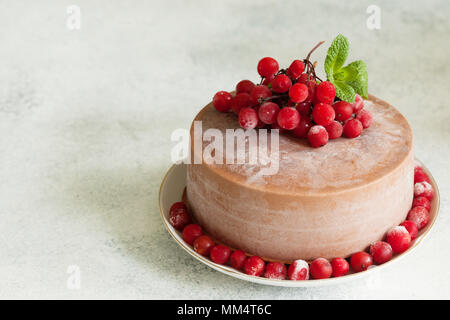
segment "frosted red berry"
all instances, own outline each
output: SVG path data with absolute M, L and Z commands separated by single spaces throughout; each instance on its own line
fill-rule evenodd
M 399 225 L 405 227 L 409 233 L 411 237 L 411 240 L 413 240 L 417 238 L 418 232 L 418 228 L 416 223 L 412 221 L 407 220 L 403 222 Z
M 364 105 L 364 101 L 362 97 L 358 94 L 355 95 L 355 100 L 353 104 L 352 105 L 353 109 L 353 113 L 358 113 L 362 108 L 363 110 Z
M 343 127 L 341 123 L 335 120 L 328 125 L 325 128 L 328 133 L 329 139 L 335 139 L 341 137 L 343 132 Z
M 227 246 L 219 244 L 210 249 L 210 257 L 213 262 L 221 265 L 226 263 L 230 257 L 231 251 Z
M 334 86 L 331 82 L 327 81 L 324 81 L 317 85 L 316 92 L 316 97 L 319 101 L 323 103 L 332 104 L 335 98 L 336 94 L 336 90 Z
M 289 96 L 292 102 L 297 103 L 303 102 L 308 96 L 308 87 L 305 85 L 301 83 L 295 83 L 289 90 Z
M 201 235 L 194 240 L 193 245 L 195 251 L 200 254 L 204 256 L 208 256 L 212 247 L 216 244 L 214 242 L 208 235 Z
M 429 182 L 423 181 L 424 182 L 419 182 L 414 184 L 414 196 L 416 197 L 420 197 L 422 196 L 426 198 L 431 201 L 434 197 L 434 193 L 433 188 Z
M 234 113 L 238 115 L 241 109 L 246 107 L 250 107 L 252 104 L 250 96 L 248 93 L 240 93 L 233 97 L 233 98 L 231 102 L 231 108 Z
M 213 100 L 213 104 L 216 109 L 221 112 L 226 112 L 230 110 L 231 106 L 232 95 L 229 93 L 225 91 L 219 91 L 214 95 Z
M 261 103 L 261 100 L 269 97 L 272 96 L 272 93 L 270 89 L 265 85 L 258 85 L 253 88 L 250 93 L 251 101 L 252 106 L 255 106 Z
M 311 102 L 303 101 L 305 102 L 298 103 L 296 107 L 297 110 L 303 118 L 303 116 L 308 116 L 311 114 L 312 110 L 312 106 Z
M 409 211 L 407 218 L 407 220 L 414 222 L 417 226 L 419 230 L 420 230 L 426 226 L 429 222 L 430 216 L 428 210 L 425 208 L 420 206 L 416 206 Z
M 267 86 L 272 83 L 272 82 L 275 77 L 275 75 L 272 75 L 268 77 L 265 77 L 262 83 L 262 85 L 266 85 Z
M 335 119 L 339 121 L 345 121 L 351 117 L 353 113 L 353 108 L 351 104 L 345 101 L 338 101 L 333 104 L 334 111 L 335 109 L 335 115 L 336 113 Z
M 256 110 L 252 109 L 253 108 L 245 107 L 247 108 L 242 108 L 239 113 L 238 121 L 241 127 L 245 129 L 251 129 L 255 128 L 258 124 L 259 120 Z
M 309 278 L 309 266 L 307 262 L 303 260 L 299 259 L 292 262 L 289 267 L 287 275 L 289 280 L 297 280 L 295 281 L 304 280 L 308 280 Z
M 260 257 L 256 256 L 251 256 L 245 261 L 244 266 L 244 272 L 249 275 L 256 276 L 260 276 L 263 274 L 265 267 L 265 262 Z
M 314 106 L 312 114 L 313 119 L 315 123 L 322 126 L 326 126 L 330 124 L 335 118 L 335 112 L 333 108 L 330 104 L 324 103 L 319 103 Z
M 247 258 L 246 254 L 243 251 L 239 250 L 235 250 L 230 256 L 230 265 L 234 268 L 238 270 L 242 270 L 244 268 L 244 264 Z
M 361 133 L 363 129 L 363 127 L 361 123 L 358 119 L 353 119 L 355 118 L 347 120 L 348 121 L 344 124 L 343 131 L 343 135 L 347 137 L 348 138 L 354 138 L 358 137 Z
M 236 86 L 236 94 L 243 93 L 247 93 L 249 94 L 255 85 L 252 81 L 248 80 L 241 80 Z
M 265 269 L 264 276 L 265 278 L 282 280 L 286 279 L 287 271 L 286 265 L 279 262 L 268 262 Z
M 332 271 L 332 276 L 334 277 L 338 277 L 346 275 L 349 271 L 349 263 L 343 258 L 335 258 L 331 261 Z
M 187 211 L 187 209 L 186 205 L 182 202 L 176 202 L 171 206 L 169 216 L 169 221 L 172 226 L 176 229 L 178 230 L 182 230 L 185 226 L 191 223 L 191 219 Z
M 364 129 L 369 128 L 372 123 L 372 115 L 369 110 L 363 109 L 356 114 L 356 119 L 358 119 L 361 123 Z
M 292 130 L 292 134 L 297 137 L 302 138 L 306 138 L 310 129 L 313 125 L 312 121 L 311 120 L 308 116 L 303 116 L 305 117 L 301 117 L 300 121 L 297 127 Z
M 392 248 L 389 243 L 382 241 L 376 241 L 370 246 L 370 250 L 369 250 L 374 262 L 377 264 L 382 264 L 392 259 L 393 252 Z
M 426 197 L 420 196 L 416 198 L 414 198 L 412 205 L 413 208 L 419 206 L 426 208 L 429 212 L 431 208 L 431 203 Z
M 187 244 L 192 245 L 197 238 L 202 235 L 202 227 L 196 224 L 188 224 L 183 230 L 182 235 L 184 240 Z
M 311 127 L 308 133 L 307 137 L 310 144 L 312 146 L 317 148 L 327 144 L 328 140 L 328 134 L 326 130 L 323 126 L 318 125 L 314 125 L 316 126 Z
M 258 111 L 259 118 L 262 122 L 267 124 L 271 124 L 277 121 L 277 117 L 278 113 L 280 110 L 279 106 L 275 103 L 271 102 L 264 102 L 260 107 Z
M 404 226 L 398 226 L 391 228 L 387 233 L 386 238 L 386 242 L 389 243 L 395 253 L 401 253 L 405 251 L 409 248 L 411 240 L 411 236 L 407 230 Z
M 354 271 L 359 272 L 367 270 L 372 264 L 373 260 L 372 261 L 372 256 L 366 252 L 362 251 L 355 253 L 351 256 L 350 263 L 350 265 Z
M 294 60 L 291 64 L 287 70 L 287 72 L 288 76 L 295 80 L 300 77 L 300 76 L 303 72 L 305 66 L 303 62 L 299 60 Z
M 415 167 L 414 170 L 414 183 L 423 182 L 425 181 L 426 182 L 430 183 L 430 180 L 428 176 L 423 169 L 424 168 L 419 167 Z
M 278 62 L 274 59 L 270 57 L 266 57 L 261 59 L 258 63 L 257 68 L 258 73 L 263 77 L 268 77 L 278 72 L 279 68 Z
M 329 278 L 332 274 L 332 267 L 329 261 L 324 258 L 316 258 L 310 265 L 310 274 L 312 278 L 317 279 L 324 279 Z
M 291 130 L 297 127 L 300 121 L 300 115 L 296 109 L 294 108 L 289 107 L 285 107 L 280 110 L 277 116 L 277 122 L 281 128 L 288 130 Z
M 276 76 L 272 82 L 272 90 L 275 92 L 279 93 L 283 93 L 288 91 L 292 85 L 292 83 L 291 79 L 287 76 L 283 74 L 280 74 Z

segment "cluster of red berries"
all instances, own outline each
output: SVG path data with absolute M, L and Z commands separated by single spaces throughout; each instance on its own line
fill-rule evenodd
M 414 172 L 414 199 L 406 221 L 392 228 L 387 232 L 385 241 L 377 241 L 369 247 L 369 252 L 362 251 L 354 253 L 349 259 L 335 258 L 330 261 L 324 258 L 317 258 L 309 264 L 305 261 L 300 259 L 292 262 L 288 267 L 282 262 L 265 262 L 260 256 L 248 256 L 241 250 L 233 251 L 225 245 L 215 243 L 208 235 L 204 235 L 201 226 L 192 222 L 186 206 L 183 202 L 177 202 L 171 205 L 169 221 L 174 228 L 182 232 L 183 240 L 193 247 L 196 252 L 204 256 L 209 256 L 212 262 L 223 265 L 227 263 L 232 267 L 254 276 L 263 276 L 267 278 L 285 280 L 296 280 L 321 279 L 344 276 L 348 273 L 351 267 L 354 272 L 365 271 L 374 264 L 382 264 L 390 260 L 394 253 L 402 253 L 410 247 L 411 241 L 417 237 L 419 230 L 423 228 L 428 224 L 430 217 L 429 213 L 434 193 L 429 177 L 420 166 L 416 166 Z
M 357 95 L 354 104 L 339 100 L 336 96 L 336 89 L 330 81 L 322 81 L 315 75 L 314 66 L 308 59 L 309 54 L 307 59 L 302 60 L 294 60 L 288 68 L 279 70 L 278 62 L 274 58 L 266 57 L 260 60 L 257 67 L 257 71 L 262 78 L 260 85 L 255 85 L 251 80 L 242 80 L 236 86 L 235 96 L 225 91 L 219 91 L 214 95 L 213 104 L 216 109 L 221 112 L 227 112 L 231 110 L 237 115 L 240 126 L 245 129 L 269 127 L 285 132 L 290 131 L 295 137 L 306 138 L 313 147 L 319 147 L 325 145 L 329 139 L 336 139 L 343 135 L 348 138 L 357 138 L 363 130 L 372 124 L 372 114 L 367 110 L 363 110 L 364 102 L 361 96 Z

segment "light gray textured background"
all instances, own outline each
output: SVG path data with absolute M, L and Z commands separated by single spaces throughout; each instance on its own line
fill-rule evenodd
M 450 148 L 449 65 L 450 5 L 448 1 L 114 1 L 12 1 L 0 0 L 0 298 L 232 298 L 290 299 L 347 298 L 450 298 L 449 169 Z M 344 33 L 351 42 L 350 60 L 362 58 L 368 63 L 370 92 L 394 104 L 410 120 L 415 136 L 416 154 L 432 171 L 439 185 L 442 198 L 440 216 L 429 238 L 411 255 L 378 275 L 340 286 L 311 289 L 291 289 L 261 286 L 230 278 L 204 266 L 184 252 L 168 235 L 160 220 L 157 202 L 159 183 L 170 165 L 171 133 L 176 128 L 187 128 L 195 114 L 220 89 L 230 90 L 242 78 L 257 79 L 256 62 L 263 56 L 275 56 L 284 67 L 295 58 L 303 57 L 319 39 L 329 42 L 313 56 L 323 62 L 327 45 L 337 33 Z M 79 5 L 82 15 L 82 30 L 68 31 L 66 9 L 69 4 Z M 366 7 L 376 3 L 381 9 L 381 30 L 368 30 Z M 69 290 L 66 286 L 68 265 L 78 265 L 81 269 L 81 289 Z

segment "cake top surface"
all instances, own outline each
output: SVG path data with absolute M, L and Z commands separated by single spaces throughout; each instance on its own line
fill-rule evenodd
M 260 163 L 251 164 L 247 161 L 243 164 L 237 164 L 238 153 L 243 152 L 248 157 L 249 151 L 253 148 L 258 148 L 259 142 L 255 145 L 247 144 L 245 150 L 241 149 L 234 153 L 234 164 L 225 163 L 225 155 L 223 164 L 207 162 L 202 163 L 223 177 L 245 186 L 271 192 L 320 194 L 358 187 L 379 179 L 397 168 L 407 157 L 412 151 L 412 131 L 407 121 L 398 110 L 382 100 L 370 95 L 368 100 L 364 100 L 364 108 L 370 111 L 373 116 L 373 124 L 357 138 L 353 139 L 341 138 L 329 141 L 325 146 L 318 148 L 311 147 L 305 139 L 296 138 L 288 133 L 279 135 L 278 172 L 270 175 L 265 175 L 264 168 L 269 166 Z M 208 104 L 196 117 L 194 121 L 202 121 L 202 127 L 203 133 L 210 128 L 217 129 L 222 132 L 224 137 L 223 146 L 226 146 L 225 135 L 226 129 L 240 129 L 234 113 L 219 113 L 212 105 Z M 212 141 L 203 141 L 203 151 L 210 145 Z M 270 129 L 266 138 L 270 147 Z M 191 126 L 191 138 L 195 127 Z M 203 160 L 207 153 L 203 152 Z

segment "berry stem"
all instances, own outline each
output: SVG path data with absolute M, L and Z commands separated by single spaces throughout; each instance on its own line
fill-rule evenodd
M 311 49 L 306 58 L 306 60 L 310 61 L 309 60 L 309 59 L 311 55 L 313 52 L 314 51 L 321 45 L 326 41 L 320 41 L 316 46 Z

